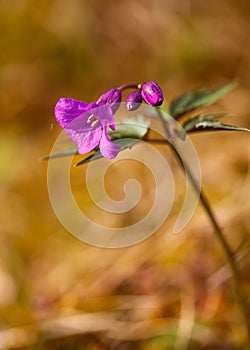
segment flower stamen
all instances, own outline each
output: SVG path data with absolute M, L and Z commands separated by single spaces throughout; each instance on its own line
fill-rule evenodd
M 94 118 L 95 120 L 95 116 L 93 114 L 89 116 L 87 120 L 87 123 L 90 123 Z
M 98 119 L 97 119 L 93 121 L 91 125 L 91 127 L 93 127 L 100 123 Z

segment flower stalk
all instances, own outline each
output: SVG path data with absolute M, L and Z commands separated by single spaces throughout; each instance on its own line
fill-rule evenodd
M 134 111 L 143 103 L 156 108 L 157 116 L 161 123 L 165 134 L 166 139 L 151 139 L 144 136 L 148 129 L 136 136 L 135 140 L 144 138 L 147 142 L 169 145 L 177 159 L 180 163 L 196 193 L 212 225 L 214 234 L 220 243 L 231 271 L 236 301 L 240 309 L 245 329 L 246 338 L 248 338 L 248 350 L 250 346 L 250 318 L 248 314 L 246 300 L 242 288 L 239 268 L 232 249 L 225 236 L 202 189 L 197 182 L 193 173 L 186 161 L 179 155 L 176 135 L 180 140 L 184 140 L 186 133 L 214 130 L 231 130 L 250 131 L 245 128 L 220 123 L 217 119 L 224 115 L 218 114 L 198 115 L 188 119 L 181 127 L 175 122 L 192 110 L 212 103 L 222 96 L 225 92 L 230 91 L 235 84 L 229 83 L 213 91 L 201 89 L 185 94 L 172 102 L 169 112 L 163 104 L 164 99 L 163 92 L 159 85 L 152 80 L 137 84 L 126 84 L 117 88 L 113 88 L 105 92 L 94 102 L 88 103 L 70 98 L 61 98 L 57 103 L 55 109 L 55 116 L 57 121 L 76 145 L 79 154 L 86 154 L 91 151 L 99 152 L 101 156 L 91 156 L 76 164 L 78 165 L 103 157 L 110 159 L 115 158 L 119 152 L 126 148 L 131 147 L 136 142 L 119 142 L 128 137 L 128 133 L 121 133 L 115 138 L 111 136 L 116 128 L 114 115 L 119 108 L 122 98 L 122 94 L 125 90 L 132 89 L 126 98 L 126 107 L 128 111 Z M 68 155 L 68 149 L 62 155 Z M 61 156 L 62 152 L 58 154 L 53 157 Z M 108 134 L 109 129 L 114 131 Z M 72 154 L 76 152 L 74 147 Z
M 235 298 L 237 302 L 241 312 L 245 327 L 247 339 L 248 339 L 248 345 L 250 345 L 250 319 L 248 314 L 246 302 L 242 291 L 241 286 L 240 273 L 237 265 L 236 260 L 231 248 L 224 235 L 220 227 L 209 203 L 203 191 L 203 189 L 198 186 L 192 172 L 188 166 L 180 156 L 177 150 L 177 146 L 173 138 L 170 142 L 166 140 L 174 154 L 180 163 L 182 167 L 186 172 L 189 179 L 195 191 L 199 197 L 200 201 L 203 206 L 210 221 L 213 227 L 215 236 L 219 241 L 224 252 L 229 266 L 230 266 L 234 288 Z M 168 139 L 169 133 L 168 126 L 166 121 L 163 116 L 161 110 L 157 108 L 158 117 L 161 123 L 165 133 L 165 134 Z

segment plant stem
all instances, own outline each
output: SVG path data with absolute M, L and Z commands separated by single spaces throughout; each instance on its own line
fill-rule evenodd
M 138 89 L 138 87 L 139 89 L 138 84 L 127 84 L 123 85 L 117 88 L 118 90 L 122 91 L 126 89 Z
M 200 200 L 214 229 L 214 233 L 221 245 L 224 251 L 226 258 L 231 270 L 234 287 L 235 297 L 241 312 L 244 322 L 248 339 L 248 343 L 250 346 L 250 318 L 248 315 L 247 307 L 245 299 L 243 295 L 240 283 L 240 273 L 233 253 L 216 219 L 208 200 L 204 194 L 203 189 L 198 186 L 192 172 L 188 166 L 180 156 L 177 150 L 176 151 L 176 146 L 173 140 L 170 142 L 166 140 L 169 145 L 182 166 L 194 188 Z M 159 118 L 163 127 L 163 128 L 167 138 L 169 134 L 168 126 L 162 115 L 161 110 L 157 109 Z M 158 140 L 153 139 L 152 142 L 157 142 Z

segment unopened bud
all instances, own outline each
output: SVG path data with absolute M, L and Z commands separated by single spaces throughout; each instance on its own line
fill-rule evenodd
M 143 98 L 146 103 L 152 106 L 157 106 L 161 105 L 164 99 L 162 90 L 161 89 L 157 83 L 153 81 L 150 81 L 143 84 L 142 87 L 141 93 Z
M 126 99 L 126 106 L 128 110 L 128 111 L 132 111 L 138 109 L 140 106 L 142 102 L 142 96 L 140 91 L 134 91 L 128 95 Z

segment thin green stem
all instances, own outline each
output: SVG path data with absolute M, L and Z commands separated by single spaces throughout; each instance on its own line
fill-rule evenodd
M 170 146 L 177 159 L 178 159 L 187 175 L 201 202 L 214 229 L 214 233 L 219 241 L 224 251 L 226 258 L 231 270 L 234 287 L 235 297 L 241 311 L 242 317 L 244 321 L 247 337 L 248 335 L 248 343 L 250 346 L 250 318 L 248 314 L 246 302 L 241 288 L 240 273 L 233 253 L 216 219 L 208 200 L 204 194 L 203 189 L 199 187 L 189 167 L 186 163 L 180 156 L 177 149 L 174 139 L 170 142 L 166 140 L 166 141 Z M 166 122 L 163 117 L 161 111 L 157 109 L 159 118 L 163 127 L 163 128 L 167 138 L 169 134 L 168 126 Z M 153 142 L 159 141 L 160 140 L 153 139 Z

